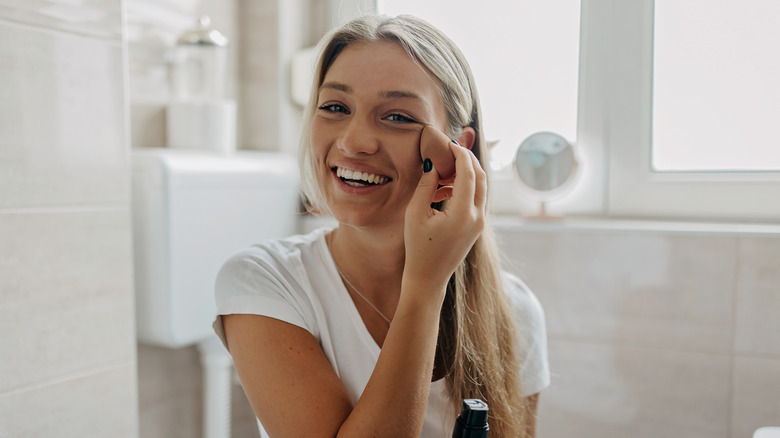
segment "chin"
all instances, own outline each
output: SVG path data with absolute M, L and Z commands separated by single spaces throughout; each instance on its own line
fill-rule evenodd
M 384 227 L 391 226 L 394 224 L 399 225 L 403 228 L 403 216 L 399 219 L 392 219 L 386 214 L 376 213 L 370 214 L 352 211 L 346 211 L 343 209 L 334 208 L 330 210 L 332 216 L 341 224 L 351 226 L 357 228 Z

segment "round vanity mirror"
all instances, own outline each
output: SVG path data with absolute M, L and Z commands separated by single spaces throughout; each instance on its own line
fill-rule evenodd
M 545 218 L 556 218 L 546 214 L 546 202 L 564 193 L 568 188 L 576 172 L 578 165 L 572 145 L 565 138 L 558 134 L 550 132 L 539 132 L 531 135 L 522 142 L 516 152 L 513 164 L 513 170 L 522 188 L 536 200 L 541 203 L 539 214 L 534 217 Z

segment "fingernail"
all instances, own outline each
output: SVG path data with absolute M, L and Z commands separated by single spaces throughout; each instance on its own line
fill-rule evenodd
M 450 140 L 455 144 L 459 146 L 460 146 L 458 142 L 454 139 Z
M 424 165 L 423 167 L 424 173 L 427 173 L 431 171 L 433 166 L 432 161 L 428 158 L 427 157 L 424 161 Z

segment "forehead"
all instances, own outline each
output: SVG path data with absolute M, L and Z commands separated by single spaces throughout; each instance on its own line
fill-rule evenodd
M 428 82 L 435 87 L 435 82 L 431 75 L 420 65 L 414 61 L 410 55 L 397 43 L 383 41 L 379 42 L 363 42 L 351 44 L 344 48 L 331 65 L 326 74 L 326 79 L 329 75 L 350 76 L 350 72 L 353 76 L 358 77 L 364 73 L 371 72 L 378 74 L 372 78 L 376 80 L 382 79 L 398 83 L 408 80 Z

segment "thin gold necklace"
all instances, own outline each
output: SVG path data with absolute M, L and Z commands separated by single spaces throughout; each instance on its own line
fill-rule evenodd
M 342 273 L 337 264 L 334 257 L 334 265 L 341 279 L 360 297 L 380 316 L 384 319 L 389 327 L 392 320 L 389 318 L 374 305 L 366 296 L 362 294 L 356 286 Z M 332 232 L 327 237 L 328 244 L 332 249 Z

